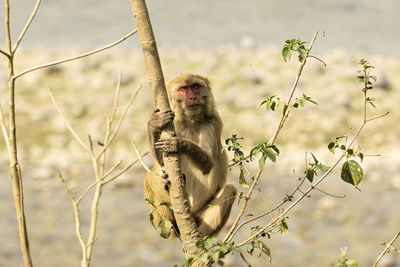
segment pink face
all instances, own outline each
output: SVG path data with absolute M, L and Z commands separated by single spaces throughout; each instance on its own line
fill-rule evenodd
M 200 96 L 202 89 L 203 89 L 201 85 L 197 83 L 189 85 L 184 85 L 178 88 L 177 92 L 179 96 L 185 100 L 186 106 L 195 106 L 200 104 Z

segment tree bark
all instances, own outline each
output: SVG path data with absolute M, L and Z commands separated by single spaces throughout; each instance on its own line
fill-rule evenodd
M 199 249 L 197 248 L 196 243 L 200 237 L 195 220 L 191 212 L 184 183 L 181 177 L 180 157 L 179 153 L 169 154 L 164 153 L 164 167 L 169 177 L 171 183 L 170 192 L 170 199 L 176 222 L 180 231 L 181 239 L 188 258 L 195 256 Z M 146 5 L 145 0 L 130 0 L 132 10 L 136 23 L 146 65 L 150 85 L 152 92 L 154 104 L 161 111 L 171 109 L 169 104 L 163 75 L 156 43 Z M 162 138 L 167 138 L 173 136 L 175 132 L 173 124 L 162 133 Z

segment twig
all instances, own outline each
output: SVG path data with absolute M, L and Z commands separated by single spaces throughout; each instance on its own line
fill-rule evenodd
M 94 181 L 93 183 L 89 185 L 86 189 L 80 196 L 76 201 L 78 203 L 82 200 L 91 189 L 96 185 L 101 182 L 116 168 L 120 165 L 122 161 L 119 161 L 99 180 Z
M 289 105 L 296 89 L 301 75 L 304 67 L 307 61 L 307 58 L 313 46 L 318 35 L 318 30 L 314 35 L 309 47 L 307 50 L 307 56 L 301 64 L 299 68 L 298 73 L 292 87 L 291 91 L 287 100 L 285 106 L 286 107 L 282 113 L 279 125 L 269 141 L 268 140 L 268 145 L 272 145 L 275 141 L 279 133 L 283 127 L 287 117 L 288 117 L 289 111 Z
M 122 77 L 122 73 L 120 72 L 118 76 L 116 89 L 115 90 L 113 105 L 112 109 L 111 114 L 106 117 L 106 132 L 103 144 L 108 144 L 111 136 L 112 128 L 112 124 L 114 121 L 115 115 L 117 111 L 118 107 L 118 103 L 120 92 L 120 88 Z M 100 176 L 103 176 L 104 172 L 106 157 L 105 149 L 103 154 L 95 160 L 100 160 L 100 168 L 99 173 L 100 171 Z
M 244 203 L 243 201 L 242 207 L 237 216 L 235 220 L 227 234 L 224 239 L 224 243 L 231 241 L 233 237 L 233 233 L 237 225 L 244 213 L 247 207 L 248 202 L 250 199 L 256 185 L 261 175 L 262 171 L 263 170 L 259 169 L 249 190 L 247 194 L 244 198 Z
M 139 159 L 141 164 L 146 171 L 149 172 L 151 171 L 149 167 L 144 163 L 142 156 L 141 156 L 139 151 L 135 143 L 135 142 L 132 141 L 132 146 Z
M 59 173 L 59 177 L 67 194 L 70 198 L 72 203 L 74 213 L 75 225 L 75 231 L 82 250 L 82 255 L 83 255 L 82 259 L 81 266 L 85 266 L 86 260 L 86 247 L 82 234 L 81 229 L 80 218 L 79 205 L 79 201 L 76 201 L 66 182 L 61 173 L 60 171 Z
M 11 58 L 10 54 L 9 54 L 6 52 L 0 49 L 0 53 L 4 55 L 9 59 Z
M 242 259 L 248 267 L 252 267 L 252 266 L 247 260 L 244 256 L 242 252 L 240 252 L 240 255 Z
M 379 256 L 373 266 L 374 267 L 376 267 L 381 259 L 382 259 L 384 255 L 390 251 L 389 248 L 390 250 L 390 248 L 398 237 L 400 236 L 400 232 L 398 232 L 393 238 L 390 242 L 391 243 L 387 244 L 385 248 Z
M 86 57 L 100 52 L 115 46 L 117 45 L 131 36 L 137 32 L 137 30 L 135 29 L 120 39 L 113 43 L 98 49 L 88 52 L 76 56 L 61 60 L 52 62 L 34 67 L 31 68 L 21 72 L 15 75 L 13 78 L 16 79 L 24 75 L 33 71 L 57 65 L 63 63 L 68 62 Z
M 310 54 L 307 56 L 315 59 L 321 62 L 322 64 L 323 62 L 324 67 L 327 67 L 327 64 L 321 59 L 313 55 Z
M 84 144 L 82 140 L 68 122 L 65 117 L 56 101 L 51 88 L 49 86 L 48 88 L 49 94 L 53 103 L 55 106 L 58 113 L 62 119 L 64 123 L 77 142 L 82 146 L 82 148 L 90 154 L 90 151 L 88 147 Z
M 121 170 L 121 171 L 111 178 L 101 183 L 103 184 L 104 184 L 104 185 L 109 183 L 115 180 L 116 179 L 128 170 L 136 163 L 139 161 L 139 158 L 136 159 L 125 167 L 125 168 Z M 141 155 L 141 157 L 147 156 L 146 155 L 150 152 L 146 152 Z
M 97 159 L 99 159 L 108 148 L 111 144 L 115 137 L 118 132 L 123 120 L 125 117 L 129 109 L 136 97 L 140 90 L 142 86 L 143 85 L 139 85 L 139 86 L 133 94 L 129 100 L 121 116 L 118 121 L 116 126 L 114 130 L 110 135 L 110 137 L 107 143 L 105 143 L 103 148 L 99 154 L 97 155 Z
M 291 205 L 283 212 L 276 217 L 275 220 L 272 221 L 262 228 L 256 233 L 244 241 L 238 244 L 237 246 L 240 247 L 245 245 L 257 238 L 258 236 L 272 225 L 276 224 L 277 221 L 283 217 L 294 207 L 305 197 L 320 183 L 324 180 L 339 163 L 342 159 L 343 159 L 344 155 L 342 155 L 327 172 L 318 180 L 313 184 L 311 185 L 309 189 L 305 192 Z
M 28 20 L 20 34 L 17 39 L 12 50 L 12 54 L 14 54 L 18 48 L 19 45 L 22 40 L 28 29 L 32 23 L 33 20 L 37 13 L 42 0 L 37 0 L 36 4 Z

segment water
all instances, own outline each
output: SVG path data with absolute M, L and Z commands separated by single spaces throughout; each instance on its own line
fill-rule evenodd
M 151 0 L 148 5 L 158 45 L 186 45 L 195 47 L 200 45 L 215 46 L 231 42 L 238 43 L 244 37 L 250 37 L 257 46 L 281 46 L 284 40 L 291 38 L 301 38 L 308 41 L 317 29 L 325 32 L 326 38 L 317 44 L 320 52 L 340 47 L 349 51 L 396 56 L 400 56 L 400 21 L 398 17 L 400 3 L 396 0 L 384 0 L 380 1 L 368 0 L 359 1 L 345 0 L 302 0 L 280 1 L 256 0 L 247 1 L 233 0 L 196 1 L 162 0 Z M 135 27 L 130 5 L 128 0 L 109 1 L 105 0 L 55 0 L 43 2 L 36 19 L 25 39 L 23 45 L 25 49 L 40 48 L 62 49 L 68 47 L 96 46 L 114 41 Z M 14 39 L 22 28 L 36 1 L 12 0 L 12 20 Z M 138 47 L 137 37 L 133 37 L 122 46 L 124 47 Z M 4 42 L 4 30 L 2 26 L 0 33 L 0 42 Z

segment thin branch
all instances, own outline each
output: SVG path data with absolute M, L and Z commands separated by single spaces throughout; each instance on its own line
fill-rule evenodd
M 376 117 L 371 118 L 366 120 L 366 122 L 369 122 L 374 120 L 379 119 L 388 115 L 389 115 L 389 111 L 386 112 L 386 113 Z
M 56 101 L 51 88 L 49 86 L 48 88 L 49 94 L 53 103 L 55 106 L 58 113 L 62 119 L 64 123 L 77 142 L 82 146 L 82 148 L 90 154 L 91 152 L 88 147 L 84 144 L 82 140 L 77 134 L 70 124 L 68 122 L 65 117 Z
M 273 220 L 270 222 L 256 233 L 237 245 L 239 247 L 243 246 L 254 240 L 256 238 L 267 229 L 272 225 L 276 224 L 277 221 L 283 217 L 291 210 L 305 197 L 320 183 L 326 178 L 339 163 L 342 159 L 343 159 L 344 155 L 341 155 L 340 157 L 326 173 L 318 180 L 313 184 L 311 185 L 309 189 L 305 192 L 293 203 Z
M 112 129 L 112 125 L 114 121 L 115 117 L 118 107 L 118 101 L 120 93 L 120 88 L 122 77 L 122 73 L 120 72 L 118 77 L 117 84 L 115 91 L 114 99 L 111 114 L 106 116 L 106 132 L 103 145 L 104 144 L 108 144 L 111 135 Z M 106 151 L 104 151 L 104 153 L 99 158 L 98 156 L 96 160 L 100 159 L 100 168 L 99 173 L 100 171 L 100 176 L 103 176 L 104 172 L 106 157 Z
M 121 170 L 121 171 L 111 178 L 101 183 L 103 184 L 104 184 L 104 185 L 109 183 L 115 180 L 116 179 L 131 168 L 133 165 L 139 161 L 139 158 L 136 159 L 125 167 L 125 168 Z M 146 155 L 150 152 L 146 152 L 141 155 L 141 157 L 147 156 Z
M 400 232 L 398 232 L 393 238 L 390 242 L 391 243 L 387 244 L 385 248 L 379 256 L 373 266 L 374 267 L 376 267 L 377 266 L 379 262 L 386 253 L 388 253 L 390 248 L 398 237 L 400 236 Z
M 82 261 L 82 266 L 85 266 L 84 262 L 86 258 L 86 246 L 82 235 L 80 221 L 80 216 L 79 209 L 78 204 L 79 206 L 79 201 L 75 201 L 75 199 L 66 182 L 61 173 L 60 171 L 59 173 L 59 177 L 67 194 L 70 198 L 72 203 L 74 213 L 75 225 L 75 231 L 82 250 L 83 256 L 84 254 Z
M 141 164 L 146 171 L 149 172 L 151 171 L 149 167 L 144 163 L 143 158 L 142 158 L 138 149 L 135 143 L 135 142 L 132 141 L 132 146 L 139 159 Z
M 4 55 L 10 60 L 11 57 L 10 54 L 9 54 L 6 52 L 0 49 L 0 53 Z
M 42 0 L 37 0 L 36 4 L 30 16 L 30 17 L 24 27 L 17 39 L 17 40 L 12 49 L 12 54 L 14 54 L 18 48 L 19 45 L 22 40 L 28 29 L 32 23 L 33 20 L 37 13 Z
M 86 188 L 86 189 L 79 197 L 76 201 L 78 203 L 82 200 L 91 189 L 99 183 L 101 182 L 110 174 L 120 165 L 122 161 L 119 161 L 100 179 L 95 181 Z
M 235 220 L 227 234 L 224 239 L 224 243 L 231 241 L 233 237 L 233 233 L 236 227 L 244 213 L 246 208 L 247 208 L 248 201 L 249 201 L 256 185 L 261 175 L 262 171 L 263 170 L 259 169 L 257 174 L 247 194 L 244 198 L 244 203 L 243 201 L 242 207 L 237 216 Z
M 298 73 L 292 87 L 291 91 L 287 100 L 285 104 L 285 108 L 286 107 L 282 113 L 278 128 L 276 130 L 268 142 L 268 145 L 272 145 L 275 141 L 279 133 L 283 127 L 289 113 L 289 106 L 293 97 L 295 91 L 297 87 L 299 81 L 302 74 L 303 69 L 307 61 L 307 57 L 306 57 L 299 67 Z M 315 42 L 318 35 L 318 30 L 314 35 L 309 47 L 307 50 L 307 56 L 309 56 L 309 54 Z
M 344 195 L 340 196 L 329 193 L 328 192 L 323 190 L 316 187 L 314 189 L 322 193 L 335 198 L 346 198 L 346 195 Z
M 240 252 L 240 255 L 245 264 L 249 267 L 253 267 L 252 266 L 247 260 L 244 256 L 242 252 Z
M 321 62 L 322 64 L 323 62 L 324 67 L 327 67 L 327 64 L 321 59 L 313 55 L 310 54 L 307 56 L 315 59 Z
M 115 128 L 111 134 L 109 139 L 108 143 L 105 143 L 103 148 L 99 154 L 97 155 L 97 159 L 99 159 L 108 148 L 111 144 L 119 130 L 120 127 L 129 109 L 136 97 L 140 90 L 142 86 L 140 84 L 139 86 L 133 94 L 129 100 L 120 118 L 119 119 Z
M 287 107 L 282 113 L 280 121 L 277 128 L 272 137 L 268 140 L 268 145 L 273 145 L 280 131 L 283 127 L 287 117 L 289 113 L 289 106 L 292 99 L 295 91 L 297 87 L 303 69 L 307 61 L 306 58 L 301 64 L 299 68 L 298 73 L 295 80 L 288 98 L 285 105 Z M 225 236 L 224 241 L 225 242 L 232 240 L 234 231 L 236 226 L 237 226 L 239 221 L 243 215 L 250 197 L 261 175 L 262 171 L 260 168 L 258 172 L 248 193 L 244 200 L 242 207 L 237 216 L 227 235 Z M 309 47 L 307 51 L 307 56 L 308 56 L 318 35 L 318 30 L 314 35 Z M 275 222 L 278 220 L 274 219 L 271 221 Z
M 135 29 L 120 39 L 113 43 L 103 47 L 83 54 L 76 56 L 57 61 L 52 62 L 34 67 L 31 68 L 21 72 L 15 75 L 13 78 L 16 79 L 24 75 L 33 71 L 53 66 L 67 62 L 68 62 L 86 57 L 103 51 L 115 46 L 122 42 L 137 32 L 137 30 Z

